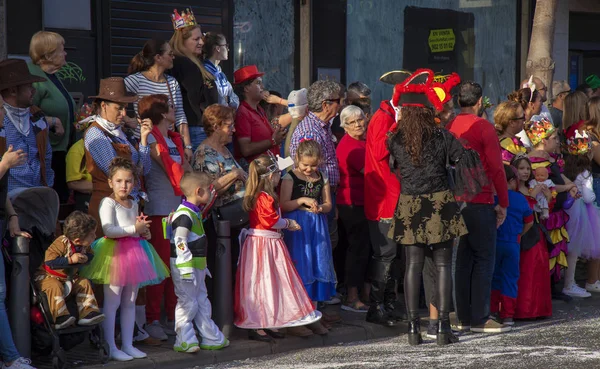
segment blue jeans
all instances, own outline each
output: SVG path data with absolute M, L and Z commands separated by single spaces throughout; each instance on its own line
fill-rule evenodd
M 195 151 L 202 141 L 203 141 L 208 137 L 205 133 L 204 128 L 200 126 L 189 126 L 189 129 L 190 139 L 192 147 L 192 151 L 196 152 Z
M 469 233 L 461 238 L 457 252 L 455 276 L 455 292 L 457 317 L 460 324 L 475 326 L 483 324 L 489 319 L 492 279 L 494 270 L 496 253 L 496 215 L 493 205 L 470 203 L 461 211 Z
M 20 356 L 14 344 L 11 329 L 9 323 L 6 306 L 5 304 L 6 296 L 5 266 L 2 252 L 0 249 L 0 358 L 5 362 L 11 362 L 19 358 Z

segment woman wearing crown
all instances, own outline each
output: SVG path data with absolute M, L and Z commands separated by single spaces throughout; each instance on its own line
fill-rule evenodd
M 205 109 L 212 104 L 219 101 L 219 94 L 214 75 L 207 71 L 204 65 L 202 57 L 203 37 L 200 26 L 196 22 L 193 12 L 188 9 L 180 15 L 176 10 L 171 17 L 174 29 L 174 33 L 170 41 L 171 47 L 175 56 L 171 73 L 180 85 L 183 102 L 183 107 L 188 123 L 191 146 L 193 152 L 206 137 L 202 123 L 202 116 Z
M 563 175 L 559 160 L 555 159 L 554 154 L 559 153 L 560 146 L 558 134 L 551 122 L 544 118 L 533 119 L 527 130 L 527 134 L 532 143 L 533 149 L 529 155 L 532 165 L 532 170 L 539 168 L 549 168 L 549 179 L 555 184 L 556 198 L 550 204 L 550 211 L 549 218 L 543 222 L 550 235 L 551 240 L 554 246 L 550 253 L 550 261 L 549 268 L 553 276 L 553 284 L 560 279 L 560 270 L 567 267 L 567 258 L 569 235 L 565 227 L 569 217 L 565 211 L 565 207 L 569 207 L 572 203 L 572 199 L 577 197 L 578 190 L 576 184 Z M 553 298 L 569 300 L 570 298 L 560 292 L 553 290 Z
M 477 154 L 464 148 L 450 132 L 436 125 L 434 110 L 443 111 L 443 95 L 448 93 L 441 84 L 433 83 L 433 71 L 420 69 L 405 81 L 396 86 L 392 101 L 393 106 L 401 106 L 401 124 L 394 125 L 388 142 L 389 151 L 394 161 L 391 169 L 396 171 L 402 179 L 401 193 L 389 235 L 398 243 L 405 245 L 406 257 L 406 270 L 404 286 L 409 322 L 408 342 L 412 345 L 421 343 L 419 312 L 420 286 L 425 255 L 432 257 L 437 269 L 437 287 L 436 300 L 439 313 L 437 343 L 441 345 L 458 342 L 458 338 L 451 332 L 449 320 L 452 286 L 451 268 L 453 240 L 467 233 L 464 221 L 449 185 L 446 163 L 457 165 L 458 172 L 463 173 L 463 168 L 474 173 L 483 172 Z

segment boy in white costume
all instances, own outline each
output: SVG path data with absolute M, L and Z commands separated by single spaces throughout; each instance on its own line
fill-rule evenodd
M 210 179 L 205 173 L 187 173 L 181 178 L 180 186 L 186 199 L 170 217 L 169 222 L 171 226 L 171 257 L 170 261 L 171 271 L 177 302 L 175 313 L 175 330 L 177 334 L 174 350 L 180 352 L 193 353 L 201 349 L 216 350 L 229 346 L 229 342 L 211 318 L 211 305 L 207 295 L 205 280 L 206 275 L 211 276 L 206 264 L 207 240 L 204 232 L 201 211 L 199 206 L 207 204 L 211 198 Z M 200 345 L 194 330 L 194 322 L 202 339 Z

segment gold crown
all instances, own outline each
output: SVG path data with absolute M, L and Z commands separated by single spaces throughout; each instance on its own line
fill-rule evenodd
M 193 26 L 197 24 L 194 16 L 193 11 L 186 7 L 186 10 L 182 11 L 181 16 L 176 8 L 171 16 L 172 20 L 173 26 L 175 30 L 190 26 Z
M 567 149 L 569 154 L 574 155 L 582 155 L 587 153 L 591 148 L 591 142 L 586 132 L 584 130 L 581 134 L 577 129 L 574 136 L 566 139 Z

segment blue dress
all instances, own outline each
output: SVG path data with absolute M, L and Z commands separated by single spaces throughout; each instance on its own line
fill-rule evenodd
M 327 218 L 326 214 L 316 214 L 308 211 L 303 206 L 294 211 L 284 214 L 284 218 L 293 219 L 302 227 L 301 231 L 294 232 L 284 231 L 284 238 L 292 259 L 301 278 L 308 294 L 312 301 L 326 301 L 336 294 L 336 278 L 333 264 L 332 249 L 329 234 Z M 291 170 L 284 176 L 284 180 L 293 180 L 292 200 L 302 197 L 307 197 L 315 199 L 322 204 L 321 194 L 326 181 L 322 176 L 315 182 L 307 182 L 298 178 Z

